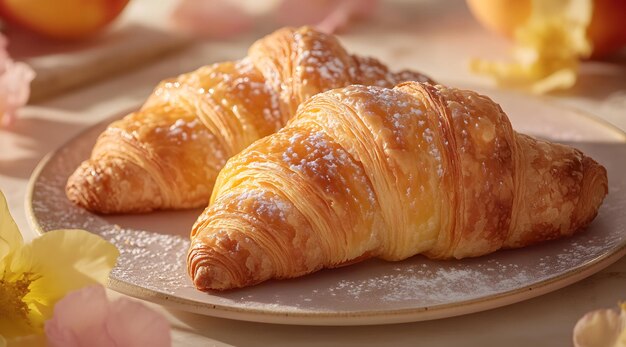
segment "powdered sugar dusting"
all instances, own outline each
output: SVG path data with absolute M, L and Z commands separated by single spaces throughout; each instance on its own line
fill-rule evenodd
M 321 79 L 326 80 L 325 84 L 329 84 L 334 85 L 336 80 L 344 80 L 347 69 L 346 64 L 333 53 L 329 46 L 328 38 L 325 36 L 318 36 L 314 31 L 297 31 L 294 35 L 294 44 L 297 54 L 298 59 L 295 65 L 297 74 L 301 74 L 304 72 L 311 74 L 316 73 Z
M 274 195 L 270 194 L 264 190 L 250 190 L 242 193 L 238 193 L 232 197 L 238 202 L 238 206 L 240 209 L 244 209 L 244 204 L 251 201 L 255 204 L 255 211 L 261 216 L 266 216 L 272 218 L 276 218 L 280 220 L 286 220 L 289 213 L 290 207 L 285 201 Z
M 236 70 L 240 71 L 242 76 L 236 79 L 233 83 L 241 93 L 240 97 L 244 98 L 244 104 L 247 105 L 253 104 L 251 98 L 258 98 L 262 96 L 269 98 L 260 112 L 266 122 L 274 125 L 275 130 L 280 129 L 285 123 L 287 119 L 280 111 L 280 104 L 279 95 L 273 91 L 269 84 L 264 81 L 259 80 L 257 81 L 253 80 L 248 76 L 258 73 L 248 57 L 236 63 Z M 256 109 L 249 112 L 257 113 Z
M 374 58 L 357 56 L 353 56 L 355 65 L 351 70 L 350 74 L 355 82 L 358 84 L 370 85 L 390 88 L 402 82 L 408 81 L 431 82 L 429 78 L 419 73 L 408 71 L 392 72 L 383 64 Z
M 405 142 L 406 136 L 419 136 L 427 143 L 429 153 L 437 164 L 436 172 L 441 178 L 443 171 L 440 144 L 435 139 L 436 133 L 428 123 L 421 104 L 406 94 L 398 90 L 373 86 L 353 86 L 335 92 L 337 98 L 349 103 L 360 114 L 366 115 L 375 124 L 379 123 L 379 118 L 384 117 L 388 118 L 385 126 L 373 126 L 371 130 L 375 131 L 374 138 L 382 138 L 386 142 L 393 140 L 395 148 L 410 150 Z M 386 137 L 385 132 L 392 131 L 393 137 Z M 367 93 L 367 97 L 358 96 L 363 92 Z M 390 143 L 385 143 L 383 147 L 388 148 Z
M 389 302 L 402 302 L 407 300 L 419 300 L 428 295 L 433 304 L 446 303 L 451 295 L 462 295 L 458 299 L 469 300 L 484 292 L 492 286 L 491 279 L 481 276 L 484 271 L 494 272 L 499 280 L 497 284 L 502 290 L 513 289 L 529 280 L 529 275 L 524 271 L 516 271 L 515 265 L 507 265 L 497 264 L 485 267 L 481 266 L 477 269 L 468 268 L 462 265 L 434 269 L 424 264 L 404 268 L 396 267 L 393 272 L 371 278 L 359 283 L 353 283 L 347 280 L 341 281 L 334 290 L 345 290 L 357 299 L 387 287 L 392 287 L 396 290 L 382 294 L 382 300 Z
M 170 126 L 166 130 L 167 136 L 174 142 L 180 144 L 183 142 L 191 140 L 196 140 L 197 134 L 195 128 L 202 125 L 197 118 L 191 121 L 186 121 L 183 119 L 178 119 Z M 163 131 L 163 128 L 156 128 L 155 131 L 157 133 Z
M 322 132 L 315 132 L 304 135 L 298 132 L 294 132 L 288 140 L 290 145 L 286 149 L 282 155 L 283 162 L 289 166 L 291 170 L 298 172 L 308 177 L 315 178 L 318 185 L 320 185 L 325 192 L 332 193 L 338 186 L 347 189 L 351 184 L 347 181 L 358 182 L 361 187 L 367 191 L 369 203 L 375 204 L 375 195 L 368 180 L 363 168 L 354 161 L 346 150 L 339 146 L 331 144 L 331 139 Z M 354 173 L 349 177 L 339 171 L 340 168 L 345 172 L 349 172 Z

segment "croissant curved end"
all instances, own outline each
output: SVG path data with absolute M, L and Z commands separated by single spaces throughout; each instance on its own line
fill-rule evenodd
M 606 169 L 588 156 L 584 156 L 582 161 L 583 169 L 583 174 L 582 189 L 578 203 L 576 207 L 577 211 L 574 215 L 578 216 L 576 228 L 582 228 L 588 225 L 596 217 L 599 208 L 608 192 L 608 181 Z
M 203 291 L 214 290 L 225 290 L 232 287 L 232 279 L 228 272 L 227 267 L 216 262 L 212 262 L 215 258 L 210 256 L 211 249 L 204 247 L 192 247 L 188 253 L 187 261 L 189 274 L 196 288 Z
M 149 212 L 161 205 L 160 194 L 155 193 L 158 187 L 154 181 L 147 176 L 142 168 L 127 161 L 115 160 L 108 162 L 93 160 L 87 160 L 69 177 L 66 187 L 66 194 L 70 201 L 90 211 L 106 214 L 125 212 Z M 142 189 L 130 189 L 130 187 L 136 186 L 139 182 Z
M 268 259 L 268 255 L 259 249 L 257 245 L 250 239 L 242 239 L 237 236 L 243 236 L 231 230 L 218 228 L 214 234 L 193 238 L 187 256 L 187 267 L 188 273 L 197 288 L 204 291 L 214 290 L 218 291 L 243 287 L 256 284 L 273 277 L 275 273 L 275 268 Z

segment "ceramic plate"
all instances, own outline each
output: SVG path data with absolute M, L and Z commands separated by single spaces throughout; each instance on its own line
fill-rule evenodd
M 515 128 L 519 131 L 574 145 L 602 163 L 608 170 L 610 192 L 597 217 L 587 230 L 572 237 L 523 249 L 502 251 L 484 257 L 459 261 L 432 261 L 420 256 L 396 263 L 373 260 L 342 268 L 323 271 L 297 279 L 267 282 L 250 288 L 222 293 L 205 293 L 195 290 L 186 274 L 185 257 L 189 242 L 187 236 L 191 226 L 201 210 L 118 216 L 101 216 L 89 213 L 71 204 L 65 197 L 64 186 L 67 178 L 83 159 L 87 158 L 96 138 L 108 122 L 94 126 L 46 157 L 32 176 L 26 203 L 34 227 L 41 232 L 62 228 L 83 228 L 108 239 L 120 249 L 121 255 L 111 275 L 109 286 L 114 290 L 139 298 L 202 314 L 241 320 L 287 324 L 328 325 L 352 325 L 408 322 L 446 317 L 484 310 L 517 302 L 558 289 L 588 276 L 611 264 L 626 253 L 626 160 L 625 135 L 615 128 L 592 117 L 541 99 L 511 93 L 488 91 L 488 95 L 500 103 L 510 117 Z M 117 114 L 108 121 L 122 116 Z

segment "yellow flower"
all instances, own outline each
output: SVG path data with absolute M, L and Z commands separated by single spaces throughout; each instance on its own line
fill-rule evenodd
M 591 45 L 586 35 L 586 31 L 591 19 L 593 4 L 591 0 L 532 0 L 531 13 L 527 22 L 515 31 L 515 39 L 516 45 L 513 51 L 513 62 L 492 62 L 479 59 L 475 59 L 470 62 L 470 69 L 475 72 L 493 76 L 499 84 L 508 86 L 528 88 L 532 93 L 543 93 L 558 89 L 566 89 L 572 87 L 576 81 L 580 57 L 587 57 L 591 52 Z
M 57 230 L 49 232 L 35 239 L 29 244 L 25 244 L 21 235 L 9 211 L 4 195 L 0 191 L 0 337 L 10 338 L 43 332 L 43 324 L 52 314 L 55 303 L 65 296 L 67 292 L 95 283 L 105 283 L 119 253 L 115 246 L 100 237 L 83 230 Z

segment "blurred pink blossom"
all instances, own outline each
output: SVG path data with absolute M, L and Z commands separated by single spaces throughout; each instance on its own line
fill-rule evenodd
M 201 36 L 224 38 L 243 32 L 251 27 L 253 22 L 252 17 L 240 8 L 228 0 L 181 0 L 173 12 L 171 19 L 174 25 L 183 31 Z
M 374 13 L 379 0 L 281 0 L 273 10 L 272 16 L 279 26 L 293 26 L 312 25 L 325 32 L 332 33 L 347 26 L 352 19 L 370 17 Z M 242 8 L 239 1 L 229 0 L 181 0 L 172 14 L 172 21 L 181 30 L 205 37 L 218 37 L 222 38 L 238 34 L 244 31 L 251 29 L 255 18 Z
M 17 109 L 26 104 L 30 91 L 30 83 L 36 74 L 33 71 L 27 64 L 13 61 L 6 50 L 7 40 L 4 36 L 0 34 L 0 127 L 10 125 L 14 120 L 16 115 Z
M 161 315 L 140 303 L 123 298 L 111 302 L 107 299 L 104 287 L 100 285 L 95 285 L 71 292 L 55 305 L 53 317 L 45 323 L 45 332 L 50 346 L 57 347 L 106 347 L 110 346 L 123 347 L 147 346 L 156 347 L 162 347 L 171 346 L 170 326 L 167 320 Z
M 346 27 L 352 19 L 370 17 L 374 13 L 379 0 L 318 0 L 314 1 L 306 0 L 283 0 L 277 9 L 276 14 L 278 21 L 281 25 L 299 26 L 304 25 L 314 25 L 320 30 L 327 33 L 333 33 L 342 28 Z

